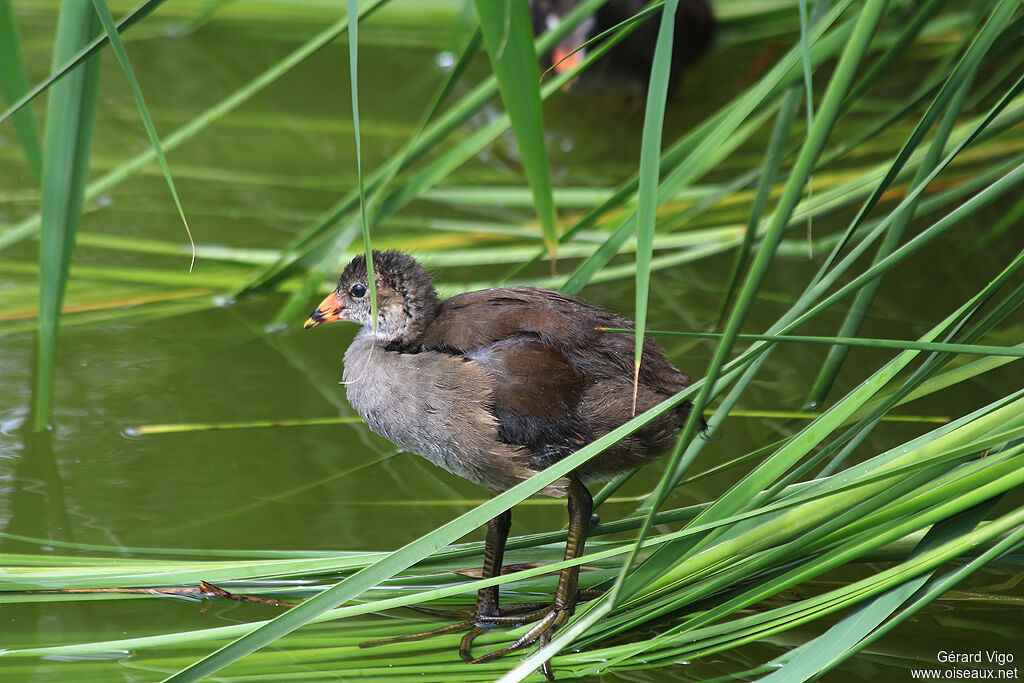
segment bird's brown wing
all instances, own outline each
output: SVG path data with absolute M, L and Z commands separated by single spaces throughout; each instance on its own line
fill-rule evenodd
M 482 290 L 461 294 L 444 301 L 437 316 L 428 328 L 421 343 L 424 350 L 439 350 L 451 353 L 468 353 L 475 349 L 511 337 L 526 334 L 533 335 L 556 348 L 565 341 L 594 336 L 594 326 L 588 323 L 593 314 L 603 312 L 554 291 L 528 287 L 514 287 Z
M 537 458 L 557 459 L 581 446 L 585 441 L 578 427 L 577 409 L 585 391 L 595 381 L 568 359 L 559 341 L 582 331 L 594 334 L 593 329 L 566 310 L 574 305 L 588 310 L 595 310 L 557 293 L 529 288 L 508 288 L 470 292 L 445 301 L 439 314 L 427 330 L 421 343 L 421 349 L 458 355 L 485 366 L 495 378 L 489 409 L 498 421 L 499 438 L 506 443 L 522 446 Z
M 488 408 L 498 421 L 498 438 L 503 442 L 524 447 L 534 456 L 547 458 L 548 462 L 534 464 L 539 469 L 582 446 L 586 441 L 579 424 L 578 410 L 585 391 L 593 382 L 566 360 L 560 352 L 531 337 L 517 335 L 477 349 L 464 357 L 486 367 L 495 379 Z
M 634 341 L 632 335 L 598 331 L 600 327 L 633 329 L 633 321 L 612 314 L 552 290 L 529 287 L 511 287 L 468 292 L 444 301 L 435 320 L 428 328 L 421 343 L 423 349 L 463 355 L 506 338 L 527 335 L 559 351 L 568 362 L 594 381 L 602 382 L 633 377 Z M 663 352 L 653 339 L 646 338 L 640 375 L 641 382 L 661 394 L 670 395 L 688 386 L 691 380 L 668 362 Z

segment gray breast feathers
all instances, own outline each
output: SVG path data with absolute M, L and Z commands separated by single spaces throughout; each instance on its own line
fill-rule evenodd
M 482 364 L 466 358 L 436 352 L 402 353 L 384 350 L 368 333 L 361 331 L 346 352 L 343 377 L 349 402 L 371 429 L 400 447 L 421 455 L 440 467 L 495 491 L 505 490 L 533 475 L 535 471 L 529 467 L 529 456 L 523 449 L 501 442 L 498 437 L 498 424 L 489 408 L 493 400 L 494 375 Z M 561 495 L 564 482 L 559 481 L 541 492 L 551 495 Z

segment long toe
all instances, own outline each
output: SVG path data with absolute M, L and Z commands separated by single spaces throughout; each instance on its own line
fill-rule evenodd
M 473 640 L 487 629 L 485 626 L 477 625 L 464 635 L 460 642 L 459 653 L 463 660 L 470 662 L 474 661 L 471 651 Z
M 420 605 L 407 605 L 406 608 L 420 613 L 440 618 L 460 621 L 465 621 L 473 619 L 476 614 L 474 610 L 445 610 L 419 606 Z
M 544 633 L 552 633 L 563 625 L 568 619 L 568 613 L 564 610 L 552 607 L 543 616 L 531 629 L 510 645 L 472 660 L 472 663 L 480 663 L 492 660 L 527 647 L 538 641 Z
M 541 670 L 546 679 L 550 681 L 554 681 L 554 674 L 550 663 L 550 659 L 546 659 L 541 666 Z M 538 647 L 542 649 L 549 644 L 551 637 L 550 631 L 541 635 L 538 641 Z
M 389 644 L 419 641 L 437 636 L 460 632 L 475 628 L 475 622 L 470 620 L 423 632 L 402 636 L 398 636 L 381 639 L 360 642 L 357 647 L 364 648 L 376 647 Z

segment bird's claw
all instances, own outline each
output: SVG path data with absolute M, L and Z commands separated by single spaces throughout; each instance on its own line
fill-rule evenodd
M 467 657 L 473 639 L 483 631 L 485 627 L 478 627 L 480 631 L 467 633 L 460 645 L 460 654 L 471 663 L 479 663 L 486 662 L 530 646 L 536 643 L 542 648 L 550 642 L 551 636 L 567 623 L 573 612 L 570 608 L 557 605 L 553 605 L 549 607 L 524 616 L 519 626 L 536 621 L 535 625 L 513 643 L 503 648 L 491 652 L 476 658 Z M 542 666 L 542 671 L 548 680 L 554 680 L 553 673 L 550 666 L 550 662 L 546 661 Z
M 440 610 L 409 605 L 409 609 L 433 616 L 457 620 L 457 623 L 439 628 L 417 633 L 361 642 L 357 647 L 368 648 L 397 643 L 414 642 L 437 636 L 468 631 L 460 646 L 460 655 L 467 661 L 474 660 L 469 651 L 472 641 L 481 633 L 492 628 L 501 627 L 517 627 L 539 619 L 545 610 L 537 603 L 525 603 L 514 607 L 501 609 L 497 615 L 480 615 L 476 611 L 454 610 Z

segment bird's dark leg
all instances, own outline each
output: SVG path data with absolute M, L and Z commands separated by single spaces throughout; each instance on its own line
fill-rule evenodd
M 487 528 L 482 576 L 484 579 L 497 577 L 501 574 L 505 549 L 511 526 L 511 508 L 489 520 Z M 473 661 L 471 651 L 472 641 L 483 632 L 496 624 L 488 621 L 488 617 L 496 617 L 500 616 L 499 605 L 499 585 L 482 588 L 478 591 L 475 623 L 462 639 L 459 648 L 460 656 L 467 661 Z
M 419 611 L 436 616 L 463 619 L 457 623 L 420 633 L 362 642 L 358 645 L 364 648 L 402 642 L 412 642 L 436 636 L 467 631 L 460 644 L 460 654 L 467 662 L 473 659 L 470 650 L 473 640 L 481 633 L 489 628 L 504 624 L 519 625 L 529 622 L 529 618 L 509 616 L 525 610 L 536 610 L 536 605 L 519 606 L 518 610 L 509 610 L 509 614 L 503 617 L 499 609 L 499 586 L 492 586 L 478 590 L 476 611 L 470 614 L 463 612 L 446 612 L 424 608 L 413 608 Z M 482 573 L 482 578 L 494 578 L 501 574 L 504 552 L 511 525 L 511 510 L 507 510 L 488 522 Z
M 478 663 L 496 658 L 538 642 L 542 647 L 548 643 L 555 632 L 565 625 L 574 612 L 577 602 L 579 569 L 578 565 L 561 570 L 552 605 L 546 610 L 540 612 L 538 621 L 531 629 L 509 646 L 473 660 Z M 568 492 L 569 527 L 564 560 L 571 560 L 580 557 L 583 553 L 590 525 L 593 503 L 591 495 L 585 486 L 574 476 L 570 476 Z M 545 662 L 542 671 L 549 680 L 554 680 L 549 662 Z M 532 619 L 521 617 L 523 623 L 528 623 Z
M 492 586 L 478 590 L 476 609 L 474 614 L 458 613 L 459 618 L 469 616 L 465 620 L 432 631 L 360 643 L 360 647 L 421 640 L 435 636 L 466 631 L 460 643 L 459 651 L 462 658 L 474 663 L 484 662 L 526 647 L 536 642 L 542 647 L 548 643 L 554 633 L 566 624 L 574 612 L 582 593 L 578 588 L 579 565 L 561 570 L 552 605 L 542 606 L 531 604 L 499 609 L 499 586 Z M 569 526 L 564 560 L 577 559 L 583 554 L 587 535 L 592 523 L 593 499 L 586 487 L 575 477 L 570 476 L 568 491 Z M 504 552 L 511 525 L 510 509 L 489 521 L 487 530 L 482 578 L 494 578 L 501 574 Z M 509 646 L 474 659 L 471 654 L 472 641 L 487 629 L 497 627 L 516 627 L 537 622 L 529 631 Z M 550 664 L 546 662 L 541 669 L 549 680 L 554 680 Z M 422 611 L 440 616 L 454 616 L 440 611 L 423 609 Z M 583 591 L 587 598 L 595 597 L 592 591 Z

